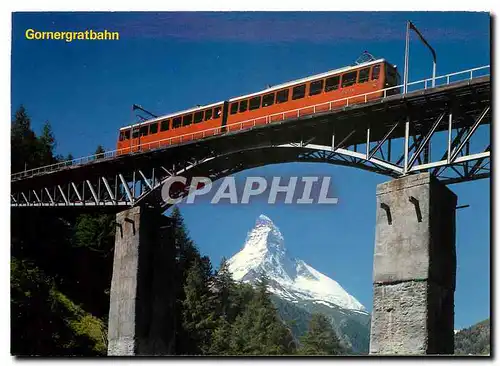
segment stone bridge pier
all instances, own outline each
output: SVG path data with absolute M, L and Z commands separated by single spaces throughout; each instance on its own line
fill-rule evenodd
M 377 188 L 377 210 L 373 278 L 373 306 L 370 341 L 370 355 L 401 355 L 454 354 L 454 296 L 456 277 L 455 216 L 457 196 L 428 173 L 403 177 L 381 184 Z
M 172 221 L 157 211 L 143 207 L 135 207 L 116 214 L 116 230 L 113 271 L 110 294 L 110 305 L 108 331 L 108 356 L 163 355 L 171 353 L 175 330 L 173 313 L 175 280 L 172 275 L 175 258 L 175 250 Z

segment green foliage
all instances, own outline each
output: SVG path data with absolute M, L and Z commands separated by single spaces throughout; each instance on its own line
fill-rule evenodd
M 111 225 L 113 215 L 83 215 L 77 218 L 74 211 L 58 212 L 51 210 L 33 208 L 27 211 L 11 210 L 11 352 L 16 355 L 106 355 L 106 328 L 109 305 L 109 286 L 111 278 L 112 256 L 107 255 L 112 251 L 114 243 Z M 62 158 L 55 156 L 56 140 L 49 122 L 45 123 L 38 138 L 31 128 L 31 121 L 25 108 L 21 106 L 15 113 L 11 127 L 11 167 L 13 172 L 53 163 Z
M 248 284 L 235 283 L 228 274 L 227 263 L 224 258 L 214 281 L 214 290 L 217 295 L 215 299 L 219 316 L 217 328 L 213 331 L 212 342 L 209 353 L 215 355 L 279 355 L 294 354 L 295 344 L 290 329 L 281 321 L 266 289 L 266 281 L 262 281 L 255 290 Z
M 215 307 L 218 315 L 230 322 L 234 320 L 236 315 L 233 309 L 237 304 L 233 300 L 234 295 L 236 294 L 235 287 L 236 285 L 229 270 L 228 264 L 226 259 L 222 258 L 219 268 L 213 280 L 214 285 L 213 288 L 216 295 L 214 298 L 215 302 Z
M 174 312 L 175 314 L 175 350 L 176 354 L 199 354 L 206 346 L 204 343 L 210 330 L 205 328 L 210 328 L 208 323 L 201 325 L 196 322 L 203 322 L 199 310 L 203 310 L 199 307 L 200 302 L 207 298 L 206 294 L 198 294 L 196 291 L 207 292 L 208 280 L 211 276 L 211 270 L 210 261 L 206 258 L 202 258 L 198 250 L 193 242 L 190 238 L 182 216 L 178 208 L 175 206 L 170 217 L 174 224 L 173 232 L 175 240 L 176 258 L 175 267 L 172 271 L 172 275 L 174 279 L 175 288 L 170 289 L 174 294 L 176 300 Z M 186 292 L 190 293 L 188 298 Z M 189 313 L 194 310 L 194 314 Z M 210 308 L 205 305 L 207 310 Z M 192 331 L 196 328 L 196 332 Z
M 307 330 L 309 322 L 310 322 L 311 314 L 307 311 L 296 304 L 283 299 L 275 295 L 271 295 L 271 298 L 275 307 L 277 308 L 279 314 L 282 319 L 290 328 L 293 334 L 295 339 L 299 339 L 301 335 L 305 334 Z
M 12 134 L 12 139 L 17 142 L 18 142 L 24 139 L 28 139 L 32 137 L 31 124 L 31 120 L 27 113 L 26 108 L 22 105 L 16 110 L 14 119 L 12 122 L 11 130 Z
M 71 322 L 71 327 L 77 335 L 84 336 L 88 337 L 93 343 L 92 349 L 99 355 L 106 355 L 107 351 L 107 327 L 103 320 L 99 319 L 91 314 L 85 314 L 78 319 Z
M 212 333 L 211 342 L 208 352 L 209 355 L 231 355 L 230 351 L 231 347 L 230 343 L 232 330 L 232 325 L 228 321 L 221 317 L 217 320 L 217 325 Z
M 57 161 L 54 155 L 54 150 L 56 145 L 55 138 L 50 124 L 47 120 L 44 125 L 42 129 L 42 133 L 38 139 L 38 155 L 37 161 L 40 166 L 53 164 Z
M 31 262 L 11 257 L 11 264 L 11 353 L 17 355 L 74 355 L 78 354 L 97 355 L 103 355 L 106 351 L 106 332 L 103 322 L 90 314 L 84 311 L 56 289 L 53 279 L 37 267 Z
M 325 315 L 317 313 L 312 315 L 308 330 L 305 335 L 301 339 L 301 346 L 298 352 L 302 355 L 337 355 L 344 354 L 345 352 L 340 343 L 334 330 Z
M 39 144 L 35 134 L 31 128 L 31 120 L 24 106 L 20 106 L 16 112 L 11 125 L 11 168 L 12 172 L 17 172 L 32 168 L 39 166 L 37 160 L 39 156 L 38 151 Z
M 26 169 L 31 169 L 40 166 L 53 164 L 57 161 L 54 152 L 56 144 L 55 138 L 50 124 L 47 120 L 43 126 L 41 134 L 38 138 L 31 128 L 31 120 L 25 108 L 22 105 L 16 112 L 11 125 L 11 150 L 12 155 L 11 168 L 13 172 L 22 171 Z
M 107 351 L 107 332 L 106 327 L 103 321 L 84 311 L 67 297 L 53 287 L 50 292 L 50 296 L 53 300 L 54 308 L 60 307 L 66 314 L 64 321 L 77 337 L 86 337 L 92 345 L 92 350 L 97 354 L 105 355 Z
M 466 329 L 461 330 L 455 334 L 455 355 L 488 355 L 491 353 L 490 334 L 490 320 L 489 318 Z
M 77 219 L 74 228 L 74 243 L 76 246 L 89 248 L 91 250 L 98 251 L 106 255 L 110 254 L 114 245 L 114 233 L 115 235 L 114 218 L 112 215 L 96 214 L 82 214 Z
M 12 353 L 18 355 L 106 355 L 106 327 L 109 304 L 109 293 L 105 293 L 109 287 L 112 262 L 99 251 L 92 249 L 97 246 L 90 240 L 80 247 L 70 245 L 75 238 L 63 229 L 72 227 L 72 222 L 59 219 L 46 214 L 41 216 L 33 215 L 32 220 L 25 215 L 12 215 L 13 224 L 12 237 L 13 245 L 11 267 L 11 327 Z M 20 221 L 23 217 L 30 222 L 30 230 L 23 230 L 24 225 Z M 99 233 L 95 233 L 93 237 L 99 237 Z
M 178 274 L 183 280 L 184 285 L 177 297 L 179 306 L 177 310 L 183 320 L 177 331 L 176 354 L 239 355 L 273 355 L 294 354 L 295 344 L 291 331 L 280 319 L 267 290 L 267 279 L 263 278 L 255 290 L 251 285 L 234 282 L 224 257 L 216 273 L 212 273 L 210 262 L 207 257 L 201 257 L 198 250 L 189 237 L 180 211 L 175 207 L 171 216 L 175 221 L 176 241 L 178 249 Z
M 198 354 L 203 354 L 208 352 L 210 342 L 211 334 L 216 325 L 214 308 L 209 287 L 209 274 L 205 269 L 202 261 L 196 259 L 189 269 L 184 287 L 185 299 L 183 302 L 183 328 L 192 340 L 191 345 L 193 346 L 189 353 Z
M 94 155 L 96 155 L 96 159 L 100 159 L 104 157 L 105 150 L 102 145 L 98 145 L 95 151 Z
M 270 296 L 266 288 L 266 281 L 262 280 L 255 290 L 252 298 L 241 314 L 237 316 L 231 330 L 230 347 L 228 354 L 237 355 L 282 355 L 293 354 L 295 350 L 295 343 L 291 331 L 280 319 L 271 301 Z

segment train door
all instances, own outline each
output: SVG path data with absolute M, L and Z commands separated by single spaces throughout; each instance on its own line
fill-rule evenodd
M 130 140 L 130 152 L 136 152 L 141 150 L 141 127 L 139 126 L 132 126 L 130 132 L 131 137 Z
M 394 66 L 388 63 L 385 63 L 385 88 L 388 88 L 400 85 L 401 81 L 400 76 L 398 72 Z M 400 93 L 400 88 L 394 88 L 390 90 L 388 90 L 387 95 L 401 94 Z
M 227 126 L 226 128 L 228 118 L 229 108 L 229 102 L 224 100 L 222 112 L 221 129 L 221 133 L 225 133 L 227 130 Z

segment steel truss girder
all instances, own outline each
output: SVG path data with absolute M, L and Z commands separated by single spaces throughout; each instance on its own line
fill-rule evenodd
M 189 179 L 195 176 L 207 176 L 214 180 L 233 174 L 243 170 L 269 164 L 284 162 L 321 162 L 354 167 L 391 176 L 396 176 L 382 166 L 378 165 L 376 159 L 365 162 L 357 155 L 344 154 L 353 157 L 350 161 L 342 154 L 342 150 L 334 153 L 330 151 L 331 147 L 310 145 L 303 148 L 291 145 L 289 146 L 274 146 L 266 148 L 268 160 L 256 160 L 253 156 L 262 154 L 263 147 L 246 150 L 240 150 L 233 153 L 218 157 L 211 157 L 198 161 L 192 161 L 173 173 L 163 165 L 152 168 L 148 170 L 144 169 L 119 173 L 112 179 L 108 176 L 101 176 L 79 182 L 69 182 L 65 185 L 57 185 L 59 195 L 49 194 L 51 187 L 42 187 L 46 194 L 41 197 L 28 198 L 24 191 L 11 194 L 11 205 L 17 207 L 73 206 L 78 207 L 123 206 L 132 206 L 140 204 L 163 204 L 155 200 L 151 201 L 154 191 L 158 195 L 164 182 L 171 177 L 181 175 Z M 149 182 L 142 191 L 134 187 L 133 178 L 137 174 L 144 180 Z M 111 184 L 114 181 L 119 181 L 118 193 L 115 198 Z M 217 158 L 231 160 L 231 165 L 220 165 Z M 153 183 L 152 179 L 154 171 L 164 171 Z M 272 151 L 282 150 L 286 153 L 273 155 Z M 241 161 L 236 164 L 234 160 L 238 155 L 242 156 Z M 64 189 L 71 194 L 63 194 Z
M 450 162 L 456 161 L 455 160 L 460 152 L 466 144 L 477 129 L 485 116 L 486 116 L 490 109 L 489 105 L 488 107 L 485 108 L 481 114 L 474 123 L 469 132 L 464 139 L 453 152 L 451 152 Z
M 422 142 L 420 143 L 412 157 L 409 160 L 407 169 L 411 170 L 412 167 L 416 160 L 420 155 L 423 150 L 428 144 L 430 140 L 444 116 L 446 116 L 445 115 L 444 111 L 438 118 L 429 131 L 425 137 L 424 137 Z
M 381 150 L 384 144 L 394 142 L 390 135 L 400 123 L 396 122 L 389 127 L 383 137 L 371 151 L 367 147 L 366 152 L 359 152 L 346 148 L 328 146 L 309 143 L 291 143 L 266 147 L 269 151 L 278 149 L 293 150 L 293 154 L 288 153 L 283 159 L 274 160 L 271 153 L 267 154 L 271 158 L 268 162 L 264 159 L 257 163 L 244 162 L 231 168 L 217 169 L 215 163 L 223 159 L 252 150 L 260 151 L 264 148 L 244 150 L 238 150 L 222 156 L 209 156 L 204 159 L 185 161 L 180 164 L 172 164 L 172 168 L 161 165 L 148 170 L 138 169 L 117 174 L 113 179 L 107 180 L 111 177 L 102 176 L 77 183 L 72 181 L 64 185 L 59 184 L 54 187 L 43 187 L 39 196 L 33 189 L 33 195 L 27 196 L 25 192 L 18 192 L 11 195 L 11 205 L 16 207 L 39 206 L 131 206 L 146 202 L 154 205 L 158 202 L 149 202 L 148 198 L 154 191 L 159 192 L 164 182 L 170 177 L 182 175 L 188 177 L 193 175 L 189 171 L 216 179 L 250 168 L 278 162 L 324 162 L 338 165 L 351 166 L 389 176 L 396 177 L 404 175 L 404 166 L 398 164 L 402 158 L 395 162 L 376 156 Z M 438 125 L 445 116 L 442 112 L 425 137 L 415 140 L 413 145 L 407 150 L 416 150 L 409 159 L 409 172 L 415 172 L 438 167 L 452 167 L 471 161 L 476 161 L 469 171 L 469 176 L 448 177 L 443 174 L 443 180 L 453 183 L 464 180 L 480 179 L 489 175 L 489 169 L 485 168 L 484 160 L 489 160 L 489 145 L 484 152 L 458 157 L 451 161 L 447 159 L 413 166 L 418 156 L 429 142 Z M 116 197 L 109 181 L 120 182 Z M 477 128 L 476 121 L 466 138 L 470 139 Z M 367 146 L 369 146 L 369 129 L 367 129 Z M 353 133 L 342 139 L 344 144 Z M 482 121 L 486 113 L 482 113 L 478 120 Z M 448 144 L 450 146 L 458 145 L 455 141 Z M 154 171 L 163 173 L 154 177 Z M 464 135 L 464 133 L 458 133 L 456 138 Z M 183 167 L 176 171 L 175 165 Z M 135 176 L 140 176 L 140 180 L 136 181 Z M 140 189 L 136 189 L 138 184 L 142 185 Z

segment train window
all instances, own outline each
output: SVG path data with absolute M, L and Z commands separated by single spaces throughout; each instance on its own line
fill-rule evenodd
M 325 88 L 325 92 L 328 92 L 333 90 L 337 90 L 339 87 L 340 77 L 338 76 L 334 76 L 327 79 L 326 78 Z
M 203 111 L 199 111 L 194 114 L 194 123 L 197 123 L 202 122 L 203 118 Z
M 283 103 L 288 101 L 289 93 L 289 89 L 285 89 L 278 92 L 276 98 L 276 103 Z
M 369 79 L 369 73 L 370 69 L 368 68 L 364 68 L 359 71 L 358 83 L 363 83 L 368 81 Z
M 150 134 L 154 134 L 158 132 L 158 123 L 154 123 L 149 126 L 149 132 Z
M 216 119 L 220 117 L 221 117 L 221 107 L 216 107 L 214 110 L 214 118 Z
M 377 80 L 379 78 L 380 72 L 380 65 L 375 65 L 372 70 L 372 78 L 370 79 L 374 80 Z
M 131 131 L 127 130 L 123 132 L 124 136 L 125 141 L 126 140 L 130 139 L 130 132 Z
M 347 87 L 352 85 L 356 83 L 357 71 L 353 71 L 342 75 L 342 87 Z
M 399 81 L 399 76 L 396 70 L 392 67 L 388 65 L 385 66 L 386 72 L 386 86 L 394 86 L 398 85 Z
M 122 132 L 120 132 L 119 137 L 119 141 L 123 141 L 124 139 L 124 133 Z
M 189 125 L 191 124 L 193 119 L 193 115 L 192 114 L 188 114 L 188 115 L 183 116 L 183 120 L 182 125 L 185 126 Z
M 140 129 L 136 128 L 133 130 L 132 137 L 134 139 L 139 137 L 139 130 Z
M 275 95 L 276 94 L 272 93 L 264 96 L 262 100 L 262 105 L 263 107 L 270 106 L 274 104 Z
M 161 123 L 161 125 L 160 130 L 163 131 L 169 130 L 169 125 L 170 120 L 166 119 L 168 120 L 163 120 Z
M 235 102 L 231 104 L 230 110 L 230 114 L 236 114 L 238 111 L 238 102 Z
M 251 98 L 249 104 L 249 110 L 254 110 L 259 108 L 260 106 L 261 101 L 261 97 L 260 96 L 256 96 L 258 97 Z
M 316 80 L 318 81 L 311 82 L 310 87 L 309 94 L 310 96 L 319 94 L 322 93 L 324 80 Z
M 172 124 L 172 128 L 175 128 L 173 129 L 180 127 L 182 123 L 182 119 L 181 117 L 177 117 L 173 119 Z
M 292 95 L 292 99 L 294 100 L 302 98 L 306 95 L 305 94 L 306 84 L 298 86 L 294 88 L 293 87 Z
M 241 112 L 245 112 L 247 110 L 248 106 L 248 100 L 242 100 L 241 102 L 240 100 L 239 109 L 240 114 Z
M 147 126 L 142 126 L 140 129 L 140 134 L 141 138 L 143 136 L 147 136 L 148 134 L 148 132 L 149 126 L 145 125 Z
M 213 111 L 212 109 L 209 109 L 205 111 L 205 121 L 212 119 Z

